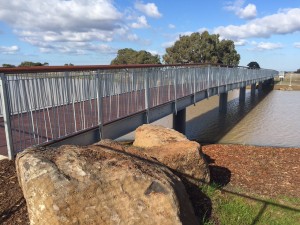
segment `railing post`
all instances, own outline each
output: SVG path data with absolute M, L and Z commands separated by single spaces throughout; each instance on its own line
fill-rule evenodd
M 209 98 L 210 83 L 210 73 L 211 67 L 212 66 L 208 65 L 208 69 L 207 84 L 207 98 Z
M 99 135 L 100 141 L 103 137 L 103 99 L 102 92 L 103 90 L 102 77 L 99 71 L 98 71 L 96 75 L 97 93 L 97 101 L 98 117 Z
M 12 138 L 11 124 L 10 109 L 8 99 L 7 80 L 6 76 L 2 73 L 0 75 L 1 79 L 0 80 L 0 88 L 2 100 L 3 115 L 3 119 L 5 130 L 8 157 L 10 160 L 14 159 L 14 152 Z
M 217 92 L 218 90 L 218 97 L 220 94 L 220 89 L 219 91 L 220 87 L 220 81 L 221 77 L 220 72 L 220 64 L 218 67 L 218 87 Z
M 66 96 L 67 94 L 66 98 L 67 97 L 66 101 L 67 99 L 67 104 L 70 104 L 71 103 L 70 96 L 70 87 L 69 83 L 70 85 L 69 79 L 70 79 L 69 75 L 69 71 L 65 72 L 64 74 L 66 89 Z
M 171 70 L 175 72 L 174 74 L 174 107 L 175 115 L 177 115 L 177 82 L 178 84 L 177 77 L 177 70 L 175 71 L 173 69 Z
M 146 117 L 146 121 L 148 125 L 150 122 L 149 118 L 150 114 L 149 116 L 149 110 L 150 96 L 149 81 L 149 77 L 150 69 L 145 69 L 143 71 L 145 72 L 146 71 L 145 75 L 144 73 L 144 78 L 145 94 L 145 103 Z
M 196 68 L 195 67 L 191 67 L 193 68 L 193 93 L 194 91 L 193 96 L 193 101 L 195 107 L 196 101 Z

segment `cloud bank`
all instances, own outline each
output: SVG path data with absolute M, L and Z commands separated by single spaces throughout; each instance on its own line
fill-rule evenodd
M 125 13 L 119 11 L 112 0 L 46 0 L 42 1 L 38 0 L 0 0 L 0 19 L 12 27 L 21 40 L 36 46 L 43 52 L 69 52 L 82 54 L 87 51 L 93 51 L 105 53 L 111 53 L 116 51 L 108 46 L 108 42 L 119 41 L 137 41 L 138 37 L 131 28 L 148 28 L 149 26 L 145 16 L 133 16 L 130 21 L 126 19 Z M 151 3 L 144 4 L 140 2 L 136 2 L 135 7 L 149 16 L 157 18 L 161 16 L 155 4 Z
M 235 40 L 245 39 L 250 38 L 268 38 L 272 36 L 272 35 L 285 34 L 293 33 L 300 30 L 300 8 L 291 8 L 293 9 L 288 9 L 280 11 L 278 13 L 260 18 L 252 20 L 243 25 L 238 26 L 234 25 L 225 26 L 221 26 L 214 29 L 214 33 L 218 33 L 224 38 Z

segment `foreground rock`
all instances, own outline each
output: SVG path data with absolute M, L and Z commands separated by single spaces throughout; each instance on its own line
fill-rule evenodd
M 165 167 L 151 161 L 146 155 L 141 156 L 135 156 L 124 151 L 119 151 L 118 148 L 93 145 L 87 147 L 63 146 L 55 150 L 40 151 L 40 149 L 29 149 L 17 155 L 16 164 L 19 181 L 25 197 L 31 224 L 126 224 L 197 224 L 194 213 L 183 185 L 178 177 Z
M 136 130 L 136 136 L 133 145 L 138 147 L 145 148 L 144 153 L 151 157 L 156 159 L 163 164 L 167 166 L 173 170 L 179 175 L 181 179 L 187 180 L 192 183 L 197 185 L 201 185 L 203 183 L 208 183 L 210 180 L 209 170 L 208 165 L 204 159 L 200 144 L 194 141 L 190 141 L 182 134 L 172 129 L 161 127 L 163 126 L 151 125 L 143 125 Z

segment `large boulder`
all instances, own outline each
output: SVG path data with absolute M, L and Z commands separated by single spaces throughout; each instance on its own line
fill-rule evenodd
M 165 144 L 172 143 L 180 141 L 188 141 L 188 139 L 182 134 L 172 129 L 166 128 L 160 125 L 144 124 L 136 129 L 135 134 L 135 139 L 133 145 L 138 147 L 145 148 L 149 148 L 154 147 L 161 146 Z
M 136 129 L 136 133 L 135 140 L 133 145 L 144 149 L 144 153 L 151 157 L 156 159 L 163 164 L 167 166 L 173 170 L 179 175 L 181 179 L 186 179 L 195 184 L 209 183 L 210 179 L 209 170 L 208 165 L 205 160 L 202 151 L 201 147 L 199 143 L 193 141 L 189 141 L 184 135 L 172 129 L 166 128 L 162 126 L 153 125 L 147 124 L 148 125 L 143 125 Z
M 26 200 L 31 224 L 61 224 L 158 224 L 198 224 L 186 192 L 181 180 L 168 169 L 144 155 L 138 156 L 111 146 L 107 147 L 103 145 L 94 145 L 85 147 L 63 146 L 57 149 L 42 149 L 36 148 L 28 149 L 17 155 L 16 162 L 18 178 Z
M 162 146 L 153 147 L 146 150 L 146 151 L 149 156 L 154 158 L 171 169 L 177 173 L 182 180 L 184 178 L 197 185 L 201 185 L 205 183 L 209 183 L 210 179 L 209 169 L 207 164 L 203 156 L 199 143 L 192 141 L 179 141 L 181 142 L 176 142 L 162 145 Z

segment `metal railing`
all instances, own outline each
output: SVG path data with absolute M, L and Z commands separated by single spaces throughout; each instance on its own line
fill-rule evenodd
M 1 104 L 0 109 L 1 121 L 6 129 L 6 138 L 8 154 L 11 159 L 15 153 L 29 146 L 36 145 L 54 140 L 97 126 L 146 110 L 183 97 L 211 88 L 236 83 L 245 82 L 250 80 L 259 81 L 271 78 L 277 75 L 278 71 L 263 69 L 259 70 L 240 67 L 226 67 L 214 65 L 152 65 L 138 66 L 133 65 L 129 66 L 102 66 L 48 67 L 8 69 L 0 68 L 1 79 L 0 96 Z M 0 138 L 1 143 L 5 141 L 4 137 Z

